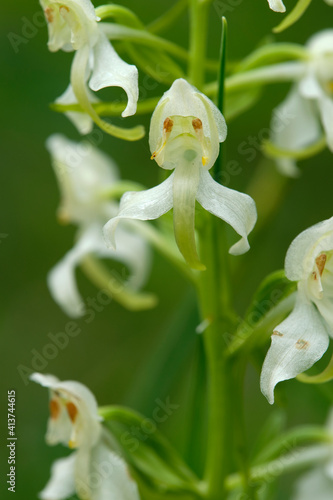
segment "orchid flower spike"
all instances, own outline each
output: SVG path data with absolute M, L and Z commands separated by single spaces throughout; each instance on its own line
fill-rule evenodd
M 138 97 L 138 72 L 136 67 L 125 62 L 118 56 L 98 23 L 100 19 L 96 16 L 94 7 L 90 0 L 40 0 L 47 21 L 49 37 L 48 46 L 51 52 L 61 49 L 67 52 L 75 51 L 71 72 L 71 84 L 60 98 L 56 102 L 60 104 L 72 104 L 79 103 L 85 113 L 69 112 L 68 116 L 81 133 L 89 133 L 92 129 L 93 121 L 107 132 L 117 137 L 129 140 L 137 140 L 144 135 L 143 127 L 136 127 L 132 129 L 125 129 L 117 127 L 102 120 L 95 111 L 91 103 L 98 99 L 91 96 L 89 89 L 96 91 L 106 87 L 115 86 L 123 87 L 127 95 L 128 103 L 121 116 L 125 117 L 135 114 Z
M 102 426 L 95 397 L 87 387 L 77 381 L 59 381 L 55 376 L 38 373 L 33 373 L 30 378 L 35 382 L 49 389 L 50 401 L 50 416 L 47 429 L 46 440 L 49 445 L 62 444 L 76 450 L 65 458 L 54 461 L 51 471 L 51 478 L 39 496 L 43 500 L 62 500 L 72 497 L 76 492 L 80 499 L 107 500 L 140 500 L 137 486 L 131 477 L 125 461 L 110 448 L 110 440 L 108 433 Z
M 62 197 L 58 213 L 59 218 L 62 223 L 72 223 L 78 226 L 77 240 L 74 246 L 50 272 L 48 276 L 48 283 L 51 294 L 60 307 L 71 317 L 79 317 L 86 313 L 84 302 L 78 290 L 75 277 L 75 268 L 89 256 L 119 261 L 126 265 L 132 273 L 129 279 L 116 284 L 113 291 L 113 284 L 116 278 L 108 280 L 104 288 L 117 300 L 129 308 L 134 308 L 141 303 L 138 291 L 145 283 L 150 269 L 150 254 L 149 249 L 144 239 L 128 225 L 121 228 L 117 250 L 108 249 L 105 244 L 102 232 L 103 225 L 111 217 L 116 215 L 118 211 L 118 203 L 110 201 L 106 195 L 118 182 L 119 178 L 117 166 L 110 158 L 87 142 L 77 143 L 69 140 L 61 135 L 52 135 L 47 142 L 47 146 L 57 178 Z M 148 304 L 153 298 L 146 293 L 142 298 Z
M 326 462 L 321 462 L 314 468 L 303 474 L 295 484 L 295 489 L 293 497 L 292 495 L 292 500 L 313 500 L 313 498 L 317 498 L 319 500 L 331 500 L 333 488 L 333 448 L 332 442 L 327 445 L 332 449 Z M 333 409 L 331 409 L 329 415 L 326 427 L 327 431 L 333 441 Z
M 301 63 L 292 62 L 288 63 L 291 73 L 297 64 L 300 70 L 295 83 L 283 103 L 274 110 L 271 126 L 271 142 L 281 153 L 277 158 L 277 164 L 281 172 L 286 175 L 295 177 L 299 174 L 295 160 L 298 152 L 315 145 L 324 137 L 329 148 L 333 153 L 333 29 L 327 29 L 313 36 L 307 43 L 308 60 Z
M 230 224 L 241 237 L 241 240 L 231 247 L 230 253 L 237 255 L 246 252 L 249 248 L 247 237 L 256 222 L 256 210 L 254 202 L 249 196 L 227 188 L 214 181 L 208 171 L 214 164 L 219 154 L 219 143 L 226 139 L 227 129 L 223 115 L 207 97 L 183 79 L 178 79 L 162 97 L 156 107 L 151 120 L 149 141 L 153 159 L 163 168 L 174 171 L 163 183 L 146 191 L 125 193 L 121 200 L 119 213 L 105 225 L 104 232 L 107 244 L 115 248 L 115 232 L 118 222 L 122 219 L 132 219 L 149 220 L 156 219 L 167 212 L 173 207 L 173 214 L 175 238 L 180 251 L 188 263 L 192 268 L 201 270 L 205 268 L 197 256 L 195 237 L 195 204 L 196 200 L 208 211 Z
M 285 269 L 287 278 L 298 283 L 298 288 L 295 307 L 289 316 L 274 329 L 271 346 L 265 358 L 261 375 L 261 390 L 271 404 L 274 402 L 274 388 L 278 382 L 296 377 L 300 373 L 308 369 L 323 356 L 329 345 L 329 338 L 333 336 L 333 217 L 309 228 L 296 237 L 289 248 L 286 256 Z

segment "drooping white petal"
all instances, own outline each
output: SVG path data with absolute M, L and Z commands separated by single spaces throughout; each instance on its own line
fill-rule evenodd
M 45 488 L 39 493 L 39 497 L 43 500 L 64 500 L 71 497 L 75 492 L 75 484 L 74 471 L 76 455 L 76 451 L 65 458 L 57 460 L 53 463 L 51 470 L 51 476 Z
M 326 4 L 327 3 L 329 6 L 333 6 L 333 0 L 324 0 Z
M 146 283 L 151 267 L 151 253 L 145 239 L 135 232 L 135 227 L 129 227 L 125 224 L 118 228 L 117 241 L 117 246 L 116 251 L 106 247 L 102 232 L 99 233 L 104 247 L 104 256 L 108 255 L 112 259 L 125 263 L 131 271 L 126 284 L 132 290 L 138 290 Z
M 80 134 L 84 135 L 88 134 L 92 131 L 93 127 L 93 121 L 91 117 L 87 113 L 83 112 L 78 112 L 70 111 L 65 113 L 64 113 L 77 129 Z M 78 103 L 77 99 L 73 91 L 71 84 L 70 83 L 65 92 L 59 97 L 55 101 L 55 103 L 63 105 L 69 105 Z M 89 96 L 90 102 L 94 103 L 99 101 L 95 95 L 91 92 L 89 92 Z
M 276 12 L 280 12 L 282 13 L 286 11 L 286 9 L 282 1 L 283 0 L 268 0 L 269 6 L 271 9 L 272 10 Z
M 95 479 L 91 485 L 91 500 L 139 500 L 139 494 L 137 485 L 131 477 L 127 466 L 124 460 L 110 450 L 101 442 L 93 448 L 91 455 L 91 477 Z
M 115 248 L 115 231 L 118 224 L 121 219 L 151 220 L 156 219 L 170 210 L 173 204 L 173 182 L 174 172 L 163 182 L 157 186 L 146 191 L 132 192 L 125 193 L 121 199 L 118 215 L 107 222 L 103 230 L 107 246 Z
M 262 370 L 260 383 L 262 392 L 271 405 L 274 401 L 274 388 L 279 382 L 293 378 L 310 368 L 316 361 L 320 359 L 327 349 L 329 342 L 328 330 L 316 308 L 305 296 L 302 290 L 298 290 L 296 304 L 293 311 L 283 322 L 276 327 L 272 336 L 272 342 L 264 362 Z
M 333 102 L 331 98 L 325 95 L 323 95 L 318 101 L 323 127 L 325 131 L 326 135 L 327 145 L 331 152 L 333 152 Z
M 51 294 L 56 303 L 62 308 L 67 315 L 74 318 L 84 315 L 85 311 L 85 304 L 78 290 L 75 274 L 75 270 L 77 266 L 85 256 L 94 251 L 95 247 L 95 238 L 94 240 L 95 231 L 93 232 L 89 228 L 81 237 L 73 248 L 65 255 L 61 261 L 52 268 L 47 277 L 48 286 Z
M 198 90 L 183 79 L 177 79 L 172 85 L 170 89 L 163 95 L 156 107 L 151 120 L 149 139 L 150 149 L 152 153 L 160 147 L 161 138 L 165 119 L 171 116 L 195 117 L 201 120 L 203 128 L 203 135 L 211 141 L 213 150 L 207 168 L 211 167 L 216 159 L 216 151 L 218 151 L 218 143 L 226 139 L 227 127 L 223 115 L 213 103 Z M 217 135 L 213 143 L 212 132 Z
M 271 140 L 276 146 L 284 150 L 296 151 L 304 148 L 317 141 L 322 135 L 320 124 L 315 109 L 314 103 L 302 97 L 295 85 L 284 101 L 274 110 L 271 125 Z
M 307 99 L 319 99 L 323 95 L 323 91 L 317 78 L 314 70 L 310 69 L 305 77 L 301 79 L 298 85 L 298 88 L 301 95 L 302 96 Z
M 255 204 L 251 197 L 247 195 L 225 187 L 216 182 L 211 176 L 208 171 L 201 169 L 201 176 L 197 195 L 197 199 L 204 209 L 223 220 L 232 226 L 237 233 L 243 238 L 231 247 L 229 251 L 234 255 L 238 255 L 246 252 L 249 248 L 247 237 L 253 228 L 257 218 L 257 214 Z
M 292 497 L 293 500 L 311 500 L 315 499 L 322 500 L 332 500 L 333 480 L 325 472 L 324 467 L 318 467 L 302 475 L 295 485 L 295 493 Z
M 315 262 L 316 257 L 322 252 L 333 249 L 333 216 L 331 218 L 321 222 L 307 229 L 301 233 L 294 239 L 289 248 L 286 256 L 285 265 L 286 276 L 292 281 L 298 281 L 305 277 L 306 278 L 312 272 Z
M 128 103 L 125 110 L 122 112 L 122 116 L 125 117 L 135 114 L 136 110 L 139 93 L 138 84 L 138 71 L 136 67 L 127 63 L 120 58 L 105 35 L 101 34 L 98 41 L 93 48 L 93 58 L 94 56 L 92 75 L 89 81 L 89 85 L 92 90 L 97 91 L 106 87 L 117 86 L 124 89 L 128 98 Z

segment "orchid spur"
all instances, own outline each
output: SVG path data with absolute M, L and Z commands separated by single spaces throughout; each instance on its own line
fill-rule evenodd
M 65 458 L 57 460 L 52 467 L 50 480 L 40 494 L 41 500 L 62 500 L 72 497 L 76 492 L 81 500 L 140 500 L 137 485 L 131 477 L 125 461 L 110 448 L 110 438 L 107 431 L 103 428 L 95 397 L 87 387 L 77 381 L 59 381 L 55 376 L 38 373 L 31 374 L 31 380 L 49 389 L 50 399 L 50 416 L 47 429 L 46 440 L 48 444 L 53 445 L 60 443 L 76 450 Z
M 62 96 L 55 101 L 60 104 L 70 104 L 79 103 L 85 113 L 69 112 L 68 116 L 82 134 L 90 132 L 94 121 L 104 130 L 114 136 L 128 140 L 138 140 L 144 135 L 144 129 L 140 126 L 127 130 L 108 123 L 101 119 L 95 111 L 91 103 L 99 99 L 91 95 L 90 89 L 96 91 L 106 87 L 115 86 L 123 87 L 127 95 L 128 103 L 121 116 L 125 117 L 135 114 L 138 97 L 138 72 L 136 67 L 127 63 L 120 58 L 98 25 L 100 19 L 96 16 L 94 7 L 89 0 L 40 0 L 47 21 L 49 36 L 48 46 L 52 53 L 61 49 L 67 52 L 75 51 L 71 72 L 70 85 Z
M 132 309 L 150 307 L 155 304 L 155 298 L 151 295 L 138 292 L 147 279 L 150 267 L 150 252 L 145 240 L 131 228 L 123 226 L 119 235 L 119 245 L 117 250 L 111 250 L 106 247 L 103 237 L 102 230 L 103 225 L 109 218 L 117 213 L 118 207 L 117 203 L 108 199 L 106 195 L 108 190 L 112 190 L 118 183 L 119 176 L 117 167 L 110 158 L 87 142 L 77 143 L 69 140 L 61 135 L 52 135 L 47 142 L 47 147 L 50 153 L 55 173 L 57 177 L 62 198 L 58 213 L 58 217 L 62 223 L 75 223 L 78 227 L 77 239 L 74 246 L 50 272 L 48 276 L 49 289 L 54 299 L 67 314 L 72 317 L 77 317 L 85 314 L 85 305 L 76 285 L 75 270 L 78 265 L 85 262 L 89 258 L 109 259 L 122 262 L 132 273 L 127 281 L 117 280 L 115 276 L 110 276 L 103 288 L 127 308 Z
M 122 197 L 118 214 L 105 225 L 104 232 L 107 243 L 110 247 L 115 247 L 115 233 L 116 227 L 121 219 L 132 219 L 149 220 L 156 219 L 173 208 L 174 233 L 178 248 L 191 268 L 201 270 L 205 269 L 197 254 L 195 237 L 195 205 L 196 199 L 203 208 L 230 224 L 242 238 L 230 248 L 230 253 L 236 255 L 246 252 L 249 248 L 247 237 L 256 222 L 256 210 L 254 201 L 247 195 L 222 186 L 213 179 L 208 171 L 214 164 L 219 154 L 219 143 L 226 139 L 227 129 L 223 115 L 207 97 L 183 79 L 178 79 L 162 97 L 156 107 L 151 120 L 149 141 L 153 159 L 164 169 L 175 171 L 163 182 L 154 188 L 141 192 L 128 192 Z
M 271 346 L 266 356 L 261 375 L 261 390 L 271 404 L 274 402 L 274 388 L 278 382 L 296 377 L 299 374 L 308 369 L 323 356 L 329 345 L 329 338 L 333 336 L 333 217 L 308 228 L 296 237 L 289 248 L 286 256 L 285 269 L 287 278 L 298 283 L 298 288 L 295 307 L 289 316 L 274 329 Z

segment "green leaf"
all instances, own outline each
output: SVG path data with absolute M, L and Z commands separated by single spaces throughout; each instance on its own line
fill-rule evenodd
M 158 492 L 179 494 L 180 493 L 199 494 L 198 480 L 194 474 L 187 466 L 165 437 L 157 429 L 158 420 L 172 412 L 172 405 L 161 401 L 157 403 L 155 418 L 149 419 L 130 409 L 118 406 L 100 407 L 99 411 L 117 444 L 119 449 L 133 469 L 137 477 L 152 489 Z
M 312 0 L 298 0 L 297 4 L 295 6 L 291 12 L 286 16 L 280 24 L 273 29 L 274 34 L 275 33 L 279 33 L 283 31 L 295 23 L 304 13 L 310 4 Z
M 234 72 L 242 72 L 257 68 L 257 67 L 270 65 L 292 60 L 307 60 L 309 56 L 307 49 L 302 45 L 291 43 L 276 43 L 265 45 L 257 49 L 239 63 L 236 67 Z
M 253 465 L 255 465 L 273 460 L 281 455 L 291 451 L 298 446 L 313 443 L 323 443 L 331 442 L 332 439 L 325 428 L 318 426 L 305 425 L 294 429 L 288 430 L 280 434 L 266 444 L 266 445 L 256 457 Z

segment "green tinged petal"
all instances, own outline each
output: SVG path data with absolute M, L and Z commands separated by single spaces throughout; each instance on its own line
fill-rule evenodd
M 195 231 L 195 208 L 196 196 L 198 188 L 200 175 L 198 163 L 190 160 L 190 153 L 196 154 L 196 152 L 191 150 L 186 150 L 183 155 L 189 154 L 175 169 L 173 187 L 173 206 L 174 228 L 175 236 L 178 247 L 188 264 L 193 268 L 199 270 L 205 270 L 205 266 L 201 263 L 196 250 Z

